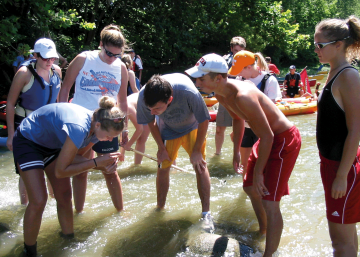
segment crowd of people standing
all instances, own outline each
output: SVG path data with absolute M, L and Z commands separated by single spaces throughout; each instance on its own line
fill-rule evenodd
M 259 232 L 267 237 L 264 256 L 273 256 L 280 243 L 283 225 L 280 203 L 282 197 L 289 194 L 289 180 L 301 147 L 301 137 L 298 129 L 283 114 L 274 103 L 281 95 L 276 79 L 272 76 L 265 58 L 259 53 L 253 53 L 245 50 L 246 44 L 243 38 L 237 37 L 238 43 L 231 44 L 231 62 L 218 54 L 206 54 L 184 74 L 178 73 L 152 76 L 143 88 L 134 87 L 134 79 L 129 79 L 131 67 L 141 64 L 135 71 L 135 77 L 141 82 L 142 60 L 138 61 L 134 51 L 130 50 L 130 61 L 126 64 L 124 53 L 128 48 L 126 40 L 118 26 L 109 24 L 100 33 L 99 50 L 82 52 L 69 63 L 63 83 L 60 68 L 53 62 L 59 58 L 54 42 L 49 39 L 39 39 L 34 45 L 34 58 L 22 64 L 16 73 L 9 92 L 7 110 L 7 119 L 9 134 L 7 145 L 14 155 L 15 170 L 20 176 L 28 197 L 28 203 L 24 217 L 24 256 L 37 256 L 37 239 L 47 198 L 47 194 L 44 171 L 51 185 L 57 204 L 58 216 L 63 238 L 74 238 L 72 195 L 77 213 L 83 210 L 86 195 L 87 173 L 89 169 L 100 170 L 103 174 L 113 203 L 118 212 L 123 209 L 122 187 L 117 171 L 118 162 L 124 160 L 124 149 L 129 150 L 136 141 L 136 149 L 144 152 L 147 136 L 151 133 L 158 147 L 157 158 L 159 164 L 156 177 L 157 209 L 164 209 L 169 188 L 170 168 L 177 156 L 180 145 L 185 149 L 196 174 L 197 187 L 202 207 L 201 219 L 207 232 L 212 233 L 214 229 L 210 208 L 210 176 L 206 161 L 206 137 L 210 116 L 200 92 L 213 93 L 232 121 L 233 159 L 234 172 L 243 173 L 243 188 L 250 199 L 259 223 Z M 356 224 L 360 219 L 360 175 L 360 129 L 360 81 L 359 72 L 351 66 L 351 61 L 360 56 L 360 20 L 353 16 L 345 20 L 337 19 L 322 20 L 315 28 L 314 40 L 315 50 L 320 62 L 330 64 L 330 70 L 324 89 L 319 96 L 316 134 L 321 162 L 320 171 L 325 193 L 326 210 L 330 235 L 335 256 L 356 256 L 358 249 Z M 134 135 L 128 140 L 128 118 L 136 128 Z M 75 97 L 68 103 L 70 90 L 75 83 Z M 142 163 L 138 155 L 134 163 Z M 132 94 L 128 93 L 129 86 Z M 195 83 L 188 76 L 195 79 Z

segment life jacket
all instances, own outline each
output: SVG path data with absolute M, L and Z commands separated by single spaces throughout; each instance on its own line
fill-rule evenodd
M 47 104 L 55 103 L 59 92 L 60 91 L 61 81 L 60 75 L 56 72 L 54 67 L 51 67 L 50 75 L 50 83 L 46 83 L 43 78 L 40 77 L 35 70 L 36 64 L 36 60 L 30 60 L 24 63 L 20 66 L 26 66 L 32 74 L 32 76 L 28 85 L 26 85 L 20 94 L 16 108 L 17 108 L 16 113 L 17 114 L 24 117 L 28 116 L 31 112 Z

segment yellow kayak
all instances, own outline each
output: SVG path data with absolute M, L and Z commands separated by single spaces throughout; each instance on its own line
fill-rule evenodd
M 325 74 L 320 74 L 316 75 L 308 76 L 308 79 L 311 80 L 311 79 L 322 80 L 325 76 Z
M 304 114 L 308 114 L 315 113 L 317 110 L 317 102 L 315 101 L 313 101 L 309 103 L 288 103 L 284 102 L 276 103 L 277 107 L 283 112 L 285 116 L 295 115 Z

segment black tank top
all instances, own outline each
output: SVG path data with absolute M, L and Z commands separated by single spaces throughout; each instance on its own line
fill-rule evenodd
M 335 80 L 343 70 L 354 67 L 348 66 L 338 72 L 331 80 L 323 89 L 318 103 L 317 118 L 316 134 L 317 144 L 321 155 L 328 159 L 336 161 L 341 161 L 345 140 L 348 134 L 348 130 L 346 124 L 345 112 L 342 110 L 334 98 L 332 92 L 332 86 Z

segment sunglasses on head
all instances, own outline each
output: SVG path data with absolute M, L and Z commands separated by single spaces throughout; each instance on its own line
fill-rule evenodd
M 103 47 L 105 51 L 106 55 L 108 55 L 110 57 L 114 57 L 118 58 L 121 57 L 121 54 L 114 54 L 111 52 L 105 49 L 107 48 Z
M 99 121 L 108 120 L 112 121 L 116 124 L 119 124 L 120 123 L 124 120 L 126 116 L 122 117 L 116 118 L 104 118 Z
M 340 39 L 333 41 L 325 43 L 318 43 L 314 42 L 315 48 L 320 49 L 324 48 L 326 46 L 334 43 L 340 41 L 345 40 L 349 38 L 349 37 L 349 36 L 342 39 Z
M 55 61 L 56 58 L 55 57 L 51 58 L 43 58 L 39 52 L 39 56 L 44 62 L 51 61 Z

